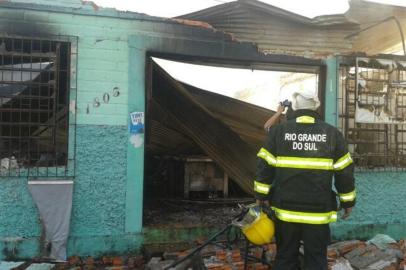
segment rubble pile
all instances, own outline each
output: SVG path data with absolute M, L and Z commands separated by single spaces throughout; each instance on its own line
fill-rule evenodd
M 245 252 L 245 242 L 239 241 L 231 244 L 224 241 L 220 241 L 208 245 L 194 255 L 189 256 L 192 250 L 159 253 L 151 256 L 147 259 L 143 256 L 104 256 L 100 258 L 87 257 L 81 258 L 77 256 L 69 257 L 68 261 L 60 263 L 39 261 L 21 262 L 0 262 L 0 269 L 30 270 L 34 269 L 47 270 L 158 270 L 166 269 L 175 270 L 243 270 L 245 261 L 247 260 L 247 270 L 271 270 L 277 251 L 275 243 L 262 246 L 250 246 L 246 257 Z M 329 270 L 406 270 L 406 241 L 402 240 L 398 242 L 385 235 L 378 235 L 368 241 L 353 240 L 336 242 L 329 246 L 327 254 L 329 265 Z M 170 266 L 184 258 L 182 262 L 171 267 Z M 300 254 L 303 255 L 303 247 Z
M 98 259 L 91 257 L 85 257 L 81 258 L 77 256 L 70 256 L 66 262 L 58 262 L 42 259 L 35 259 L 23 262 L 10 262 L 0 261 L 0 270 L 141 270 L 145 269 L 145 261 L 143 256 L 104 256 Z
M 104 256 L 98 259 L 92 257 L 80 258 L 77 256 L 73 256 L 69 258 L 67 263 L 57 264 L 53 270 L 115 270 L 140 270 L 145 269 L 145 260 L 143 256 L 134 256 L 130 257 L 122 256 Z
M 169 269 L 176 270 L 184 270 L 188 269 L 198 270 L 202 269 L 213 270 L 244 270 L 244 262 L 245 258 L 244 253 L 244 248 L 236 245 L 225 248 L 217 244 L 211 244 L 206 247 L 198 254 L 192 256 L 183 262 Z M 252 270 L 261 270 L 270 269 L 269 263 L 274 260 L 276 253 L 276 244 L 270 244 L 259 247 L 250 247 L 248 255 L 249 259 L 247 263 L 247 269 Z M 158 270 L 165 269 L 170 266 L 173 262 L 177 261 L 187 256 L 188 252 L 172 252 L 170 253 L 164 253 L 162 257 L 153 257 L 146 266 L 146 270 Z
M 159 200 L 158 202 L 150 203 L 147 208 L 144 209 L 144 220 L 145 224 L 151 227 L 170 227 L 201 226 L 211 226 L 214 224 L 219 227 L 225 226 L 241 212 L 240 208 L 233 206 L 221 205 L 220 203 L 204 204 L 180 202 L 174 203 L 164 200 Z
M 210 251 L 210 249 L 207 250 L 202 254 L 204 265 L 206 269 L 213 270 L 244 270 L 244 264 L 245 256 L 243 248 L 236 248 L 229 250 L 215 250 Z M 254 270 L 262 270 L 269 269 L 268 263 L 274 260 L 276 253 L 276 244 L 270 244 L 260 247 L 254 247 L 249 249 L 248 255 L 249 259 L 247 264 L 249 269 Z
M 397 242 L 387 236 L 382 235 L 378 235 L 371 240 L 366 242 L 357 240 L 338 242 L 329 246 L 328 250 L 329 270 L 350 270 L 354 269 L 359 270 L 402 270 L 406 269 L 405 265 L 406 263 L 406 248 L 405 239 Z M 383 237 L 391 241 L 382 241 Z
M 328 247 L 328 254 L 329 270 L 406 270 L 406 244 L 404 239 L 398 242 L 385 235 L 378 235 L 369 241 L 354 240 L 335 242 Z M 235 245 L 224 248 L 217 244 L 210 244 L 202 250 L 198 256 L 197 255 L 171 269 L 181 270 L 185 269 L 232 270 L 237 270 L 244 269 L 245 252 L 244 245 L 236 246 Z M 275 243 L 263 246 L 254 246 L 249 248 L 247 269 L 252 270 L 260 270 L 271 269 L 277 252 Z M 153 270 L 164 269 L 176 261 L 187 255 L 188 251 L 182 252 L 166 253 L 161 257 L 153 257 L 146 266 L 146 270 Z M 301 248 L 301 262 L 303 258 L 303 248 Z

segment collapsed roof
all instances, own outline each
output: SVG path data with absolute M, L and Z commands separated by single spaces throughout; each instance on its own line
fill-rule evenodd
M 237 0 L 178 17 L 182 19 L 201 21 L 208 23 L 216 29 L 232 35 L 236 40 L 255 43 L 261 52 L 303 56 L 311 58 L 323 58 L 331 55 L 361 53 L 372 55 L 383 53 L 393 53 L 402 49 L 403 30 L 406 25 L 406 7 L 401 7 L 370 2 L 362 0 L 351 0 L 349 10 L 343 14 L 318 16 L 312 19 L 278 8 L 256 0 Z
M 159 66 L 154 63 L 153 68 L 153 76 L 154 80 L 152 94 L 152 98 L 149 102 L 150 127 L 151 131 L 147 144 L 147 151 L 152 155 L 167 156 L 176 156 L 189 155 L 198 151 L 202 152 L 213 160 L 247 193 L 252 193 L 252 188 L 256 165 L 256 153 L 265 139 L 266 133 L 263 128 L 263 124 L 274 112 L 248 103 L 214 93 L 199 89 L 195 87 L 181 83 L 173 78 Z

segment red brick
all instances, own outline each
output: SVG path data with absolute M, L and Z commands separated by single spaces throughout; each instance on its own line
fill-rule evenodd
M 276 244 L 268 244 L 267 246 L 267 250 L 273 252 L 271 253 L 275 253 L 277 249 Z
M 138 268 L 142 267 L 145 263 L 145 261 L 143 257 L 144 256 L 135 256 L 137 257 L 132 257 L 128 259 L 128 267 L 131 268 Z
M 94 264 L 94 258 L 92 257 L 87 257 L 84 262 L 87 266 L 93 266 Z
M 393 264 L 389 266 L 384 268 L 383 270 L 398 270 L 398 269 L 397 265 Z
M 330 259 L 337 259 L 339 255 L 337 250 L 335 249 L 328 249 L 327 256 Z
M 220 254 L 216 254 L 217 259 L 223 261 L 227 260 L 226 259 L 226 254 L 224 253 L 218 253 Z
M 73 266 L 80 265 L 81 263 L 81 261 L 79 257 L 77 256 L 72 256 L 68 258 L 69 265 Z
M 268 270 L 268 266 L 266 265 L 262 265 L 260 266 L 259 266 L 255 269 L 258 270 Z
M 60 263 L 56 264 L 54 269 L 57 270 L 66 270 L 72 268 L 70 267 L 68 262 L 64 263 Z
M 110 265 L 114 262 L 113 261 L 112 257 L 107 256 L 103 256 L 102 259 L 103 264 L 106 265 Z
M 344 255 L 353 250 L 359 247 L 364 247 L 367 245 L 363 242 L 357 242 L 353 243 L 349 243 L 340 247 L 339 248 L 338 250 L 341 255 Z
M 399 248 L 403 250 L 406 250 L 406 241 L 404 240 L 400 240 L 398 243 Z
M 227 251 L 225 251 L 221 249 L 222 250 L 218 250 L 216 251 L 216 255 L 220 254 L 224 254 L 225 256 L 226 252 Z
M 121 257 L 114 257 L 113 259 L 112 257 L 112 262 L 113 266 L 120 266 L 124 265 L 123 258 Z
M 113 266 L 111 267 L 107 267 L 106 270 L 124 270 L 127 268 L 123 266 Z
M 262 263 L 256 263 L 253 265 L 253 269 L 258 270 L 262 270 Z
M 405 268 L 405 261 L 402 261 L 399 263 L 398 270 L 404 270 Z
M 195 240 L 195 242 L 197 245 L 201 245 L 205 243 L 207 240 L 208 239 L 203 238 L 199 238 Z
M 262 255 L 263 251 L 259 249 L 256 249 L 254 252 L 254 257 L 257 257 L 255 258 L 261 259 L 262 257 Z
M 178 257 L 181 258 L 179 257 L 184 257 L 188 255 L 189 253 L 186 251 L 181 251 L 183 252 L 178 252 Z

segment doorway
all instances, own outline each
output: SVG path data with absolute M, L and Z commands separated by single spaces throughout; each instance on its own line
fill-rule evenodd
M 227 224 L 239 210 L 238 204 L 248 204 L 254 201 L 251 192 L 256 166 L 256 153 L 267 135 L 263 127 L 266 120 L 274 114 L 279 102 L 289 98 L 295 89 L 302 88 L 319 94 L 322 100 L 323 77 L 320 66 L 307 66 L 268 64 L 239 65 L 224 63 L 195 63 L 151 57 L 148 62 L 147 75 L 148 81 L 146 97 L 146 142 L 144 180 L 144 226 L 153 227 L 195 227 Z

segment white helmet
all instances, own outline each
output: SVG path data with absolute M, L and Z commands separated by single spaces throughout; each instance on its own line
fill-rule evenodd
M 314 93 L 312 93 L 308 91 L 297 91 L 293 93 L 292 98 L 292 109 L 296 111 L 297 110 L 306 109 L 313 110 L 317 110 L 320 105 L 320 102 L 318 96 Z

